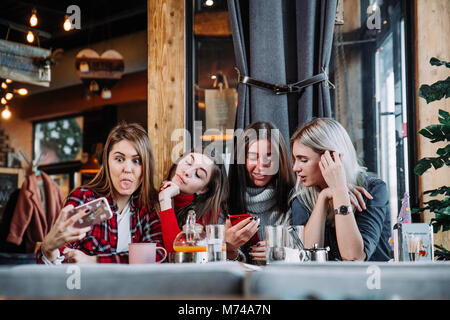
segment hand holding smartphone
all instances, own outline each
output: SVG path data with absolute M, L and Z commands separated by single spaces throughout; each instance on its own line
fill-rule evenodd
M 234 215 L 230 215 L 230 221 L 233 226 L 242 221 L 248 218 L 252 217 L 252 215 L 248 213 L 244 214 Z M 252 237 L 246 244 L 252 246 L 252 245 L 256 245 L 260 240 L 257 231 Z
M 79 219 L 74 225 L 75 228 L 83 228 L 101 223 L 102 222 L 111 218 L 113 215 L 107 200 L 104 196 L 100 198 L 84 204 L 77 207 L 72 210 L 72 216 L 82 211 L 86 211 L 86 215 Z

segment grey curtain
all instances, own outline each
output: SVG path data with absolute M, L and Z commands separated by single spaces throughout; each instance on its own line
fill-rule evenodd
M 328 69 L 331 53 L 337 0 L 275 0 L 228 0 L 228 8 L 230 16 L 237 67 L 242 75 L 248 76 L 254 79 L 274 84 L 290 84 L 307 79 L 324 71 L 328 74 Z M 277 95 L 268 90 L 239 83 L 238 92 L 238 107 L 236 117 L 236 128 L 242 128 L 251 122 L 260 121 L 269 121 L 279 128 L 287 142 L 297 127 L 313 117 L 331 117 L 330 91 L 327 81 L 308 86 L 296 93 Z

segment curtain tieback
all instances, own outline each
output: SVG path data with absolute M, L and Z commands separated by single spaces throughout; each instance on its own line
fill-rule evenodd
M 237 68 L 236 69 L 238 72 L 238 76 L 239 82 L 247 85 L 254 86 L 260 88 L 269 90 L 278 95 L 298 92 L 302 89 L 308 86 L 324 81 L 327 83 L 330 88 L 335 88 L 334 84 L 329 81 L 327 74 L 323 67 L 322 70 L 323 72 L 311 77 L 295 83 L 291 84 L 275 84 L 266 82 L 252 78 L 248 76 L 242 76 Z

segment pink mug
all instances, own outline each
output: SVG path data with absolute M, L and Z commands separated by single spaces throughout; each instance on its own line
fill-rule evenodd
M 141 264 L 156 263 L 160 263 L 166 259 L 167 253 L 165 249 L 161 247 L 157 247 L 155 243 L 129 243 L 129 264 Z M 160 261 L 156 261 L 156 250 L 163 250 L 164 256 Z

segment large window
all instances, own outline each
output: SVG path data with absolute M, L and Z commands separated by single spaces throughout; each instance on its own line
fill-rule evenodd
M 344 23 L 336 25 L 333 52 L 333 66 L 336 89 L 334 93 L 334 117 L 344 125 L 350 134 L 360 158 L 369 171 L 375 174 L 387 183 L 390 197 L 391 222 L 395 223 L 405 192 L 409 192 L 408 141 L 408 110 L 406 74 L 407 68 L 406 55 L 405 2 L 390 0 L 377 1 L 361 0 L 344 0 Z
M 201 141 L 204 146 L 214 141 L 216 145 L 221 143 L 224 157 L 228 158 L 232 151 L 232 142 L 237 102 L 237 73 L 235 69 L 235 60 L 233 43 L 227 10 L 227 0 L 217 0 L 209 2 L 204 0 L 196 0 L 192 9 L 193 17 L 192 51 L 193 55 L 192 63 L 193 95 L 191 111 L 193 115 L 191 126 L 194 135 L 201 130 Z
M 333 117 L 344 125 L 349 133 L 362 163 L 370 172 L 384 180 L 387 184 L 390 195 L 391 220 L 394 225 L 405 192 L 410 192 L 410 176 L 408 144 L 408 136 L 416 132 L 408 132 L 410 112 L 411 108 L 408 104 L 407 83 L 408 59 L 406 55 L 408 6 L 410 1 L 402 0 L 339 0 L 339 8 L 343 8 L 343 15 L 337 14 L 330 70 L 330 77 L 336 86 L 335 90 L 331 90 Z M 204 33 L 206 21 L 211 21 L 216 17 L 216 24 L 210 25 L 209 30 L 219 31 L 220 12 L 227 13 L 226 1 L 213 1 L 214 6 L 208 7 L 205 0 L 195 0 L 193 6 L 192 64 L 193 96 L 190 113 L 192 116 L 190 125 L 193 129 L 195 121 L 202 127 L 202 142 L 207 143 L 214 139 L 224 141 L 224 154 L 232 152 L 227 146 L 230 138 L 226 133 L 234 127 L 234 113 L 237 82 L 232 36 L 225 31 L 210 35 Z M 216 135 L 207 129 L 218 128 Z

